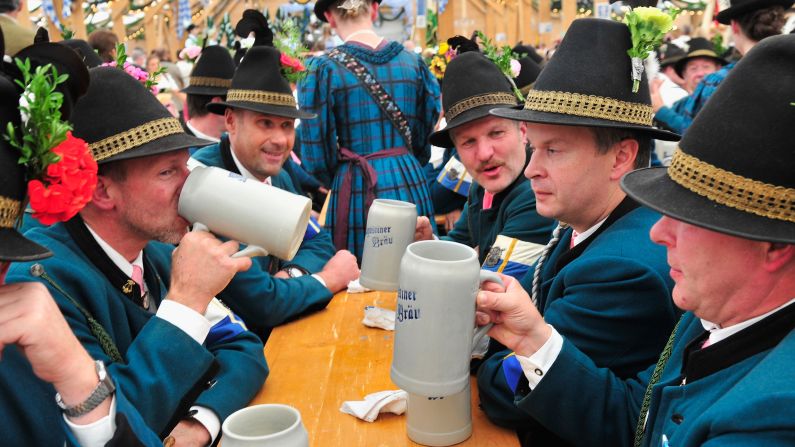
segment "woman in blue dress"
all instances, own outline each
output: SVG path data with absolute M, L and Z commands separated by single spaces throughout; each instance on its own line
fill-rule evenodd
M 399 43 L 386 41 L 375 33 L 373 25 L 378 9 L 378 0 L 319 0 L 313 10 L 320 20 L 328 22 L 346 43 L 308 62 L 308 75 L 298 84 L 298 98 L 301 109 L 318 115 L 318 119 L 302 121 L 299 130 L 304 164 L 307 170 L 326 185 L 330 185 L 331 195 L 325 225 L 333 234 L 336 248 L 350 250 L 361 261 L 368 208 L 374 198 L 387 198 L 416 203 L 419 215 L 427 216 L 433 221 L 433 206 L 422 168 L 430 158 L 428 138 L 439 115 L 440 105 L 438 83 L 418 55 L 406 51 Z

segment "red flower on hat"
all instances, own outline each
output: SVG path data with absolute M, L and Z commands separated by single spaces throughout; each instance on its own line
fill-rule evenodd
M 31 180 L 28 184 L 28 192 L 30 199 L 30 204 L 34 212 L 33 217 L 45 225 L 50 225 L 57 222 L 69 220 L 90 201 L 97 182 L 97 175 L 98 167 L 85 141 L 67 132 L 67 139 L 51 150 L 61 158 L 55 163 L 49 164 L 46 169 L 46 173 L 41 180 Z
M 284 53 L 281 53 L 280 60 L 281 65 L 286 69 L 290 70 L 294 73 L 305 71 L 305 67 L 301 61 L 288 55 Z

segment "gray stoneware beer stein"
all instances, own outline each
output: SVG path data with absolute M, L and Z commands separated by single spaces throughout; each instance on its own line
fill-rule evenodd
M 409 438 L 416 443 L 428 446 L 448 446 L 460 443 L 469 438 L 472 433 L 471 402 L 471 390 L 468 381 L 464 390 L 451 396 L 443 397 L 427 397 L 409 393 L 407 400 L 407 433 Z
M 309 447 L 308 434 L 303 424 L 300 413 L 293 407 L 281 404 L 263 404 L 241 409 L 229 416 L 222 424 L 222 430 L 223 436 L 220 444 L 224 447 Z
M 406 247 L 413 241 L 417 218 L 417 210 L 414 204 L 397 200 L 383 199 L 375 199 L 369 210 L 364 241 L 360 280 L 361 285 L 373 290 L 394 291 L 398 289 L 398 278 L 400 263 Z
M 194 225 L 194 229 L 207 229 L 215 234 L 235 240 L 248 246 L 232 257 L 267 255 L 272 255 L 284 260 L 291 260 L 295 255 L 306 231 L 312 205 L 309 199 L 216 167 L 196 167 L 191 172 L 185 182 L 180 195 L 178 209 L 179 214 Z
M 488 330 L 491 326 L 484 326 L 475 331 L 476 296 L 482 282 L 491 281 L 503 284 L 497 274 L 480 269 L 477 254 L 472 248 L 456 242 L 434 240 L 414 242 L 408 246 L 401 261 L 395 320 L 395 336 L 391 374 L 392 381 L 403 390 L 417 395 L 445 397 L 461 392 L 467 385 L 470 373 L 469 367 L 472 347 Z

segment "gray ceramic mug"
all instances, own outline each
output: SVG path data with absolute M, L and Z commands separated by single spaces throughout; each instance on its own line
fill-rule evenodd
M 178 209 L 180 215 L 200 229 L 207 229 L 215 234 L 235 240 L 248 246 L 233 256 L 264 256 L 269 254 L 288 261 L 294 257 L 303 239 L 310 216 L 311 203 L 309 199 L 216 167 L 195 167 L 187 178 L 180 194 Z
M 498 275 L 493 272 L 481 270 L 476 252 L 470 247 L 455 242 L 435 240 L 414 242 L 408 246 L 401 262 L 395 321 L 395 336 L 391 374 L 392 381 L 402 389 L 410 393 L 425 396 L 449 396 L 462 391 L 468 383 L 472 347 L 488 330 L 491 326 L 484 326 L 475 331 L 476 296 L 482 282 L 491 281 L 503 284 Z
M 223 436 L 221 442 L 222 447 L 309 447 L 307 431 L 303 425 L 300 413 L 293 407 L 281 404 L 263 404 L 241 409 L 229 416 L 222 425 Z
M 363 251 L 360 280 L 361 285 L 373 290 L 394 291 L 398 289 L 398 278 L 400 263 L 406 247 L 413 241 L 417 218 L 417 209 L 414 204 L 402 201 L 386 199 L 375 199 L 369 210 Z
M 464 390 L 451 396 L 443 397 L 427 397 L 409 393 L 407 400 L 407 433 L 409 438 L 416 443 L 428 446 L 448 446 L 460 443 L 469 438 L 472 433 L 471 402 L 471 391 L 468 381 Z

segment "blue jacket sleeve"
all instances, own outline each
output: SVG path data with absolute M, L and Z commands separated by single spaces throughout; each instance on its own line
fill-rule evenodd
M 661 351 L 678 316 L 671 303 L 665 278 L 644 264 L 627 258 L 604 256 L 588 262 L 573 263 L 555 279 L 555 283 L 566 287 L 562 295 L 551 301 L 544 313 L 544 319 L 580 351 L 581 355 L 590 357 L 591 361 L 615 375 L 615 380 L 632 377 L 655 360 Z M 502 425 L 519 429 L 527 416 L 527 405 L 523 410 L 513 405 L 513 391 L 507 386 L 502 369 L 503 359 L 508 351 L 488 357 L 477 373 L 481 402 L 489 418 Z M 527 290 L 532 276 L 532 270 L 524 277 L 523 284 Z
M 324 308 L 332 298 L 331 292 L 312 276 L 287 279 L 275 278 L 264 271 L 256 261 L 248 271 L 238 273 L 219 296 L 232 310 L 244 320 L 249 329 L 259 335 L 273 327 L 286 323 L 304 313 Z
M 214 411 L 221 421 L 239 409 L 245 407 L 260 390 L 269 372 L 264 356 L 262 343 L 254 333 L 247 331 L 243 331 L 232 338 L 223 340 L 207 345 L 207 349 L 213 354 L 219 365 L 219 369 L 207 390 L 201 393 L 195 401 L 195 405 L 204 406 Z

